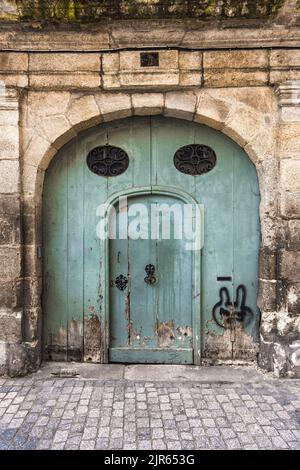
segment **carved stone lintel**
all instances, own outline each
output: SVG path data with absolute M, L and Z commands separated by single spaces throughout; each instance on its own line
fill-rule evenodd
M 275 89 L 275 94 L 277 95 L 279 104 L 281 107 L 288 106 L 300 106 L 300 80 L 289 80 L 279 85 Z

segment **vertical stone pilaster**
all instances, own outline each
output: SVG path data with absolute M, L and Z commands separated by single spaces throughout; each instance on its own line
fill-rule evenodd
M 20 150 L 19 127 L 19 98 L 16 90 L 8 89 L 0 82 L 0 321 L 1 325 L 0 332 L 0 374 L 18 375 L 26 372 L 24 347 L 22 343 L 23 335 L 22 329 L 23 312 L 22 308 L 23 296 L 22 273 L 21 209 L 20 184 Z
M 279 106 L 279 116 L 276 152 L 280 167 L 279 188 L 280 193 L 279 208 L 279 213 L 281 232 L 278 237 L 275 272 L 277 277 L 272 281 L 276 284 L 274 304 L 275 309 L 265 314 L 265 319 L 262 323 L 262 346 L 260 358 L 261 363 L 268 362 L 267 357 L 271 368 L 279 375 L 291 375 L 300 374 L 300 241 L 299 237 L 300 229 L 300 80 L 291 80 L 277 86 L 275 90 Z

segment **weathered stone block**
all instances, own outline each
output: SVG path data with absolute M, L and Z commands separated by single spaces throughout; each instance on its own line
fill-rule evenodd
M 280 165 L 281 169 L 281 188 L 285 190 L 292 191 L 300 191 L 300 160 L 295 160 L 287 159 L 281 161 Z
M 211 126 L 218 129 L 222 129 L 230 111 L 230 103 L 220 99 L 212 93 L 208 92 L 203 92 L 198 95 L 198 101 L 195 118 L 195 121 Z
M 263 248 L 260 250 L 259 263 L 259 275 L 260 279 L 267 280 L 276 280 L 277 258 L 277 252 L 273 251 L 268 248 Z
M 273 281 L 260 281 L 259 286 L 258 301 L 258 305 L 261 311 L 267 312 L 271 312 L 276 310 L 277 306 L 277 294 L 276 296 L 277 283 Z
M 94 96 L 90 95 L 86 95 L 73 99 L 70 105 L 66 116 L 71 123 L 76 129 L 78 131 L 84 128 L 86 121 L 92 121 L 90 125 L 95 125 L 99 124 L 102 120 L 99 109 L 96 103 Z
M 34 245 L 32 244 L 41 245 L 42 243 L 42 239 L 41 235 L 42 229 L 42 215 L 41 202 L 36 203 L 34 197 L 23 197 L 23 244 L 26 245 Z
M 286 295 L 287 306 L 288 312 L 293 314 L 300 315 L 300 282 L 297 283 L 288 285 Z M 298 281 L 300 281 L 300 274 L 298 277 Z M 300 340 L 300 336 L 299 334 L 299 338 Z
M 179 85 L 182 86 L 191 87 L 200 86 L 202 83 L 202 76 L 198 71 L 196 72 L 180 72 L 179 77 Z
M 281 215 L 286 218 L 292 218 L 299 219 L 300 217 L 300 192 L 289 192 L 283 191 L 281 194 Z
M 284 279 L 290 282 L 299 282 L 300 266 L 300 251 L 282 251 L 280 254 L 280 260 L 279 264 L 280 272 L 279 274 L 280 278 Z
M 4 83 L 6 87 L 12 87 L 21 88 L 28 87 L 29 83 L 27 72 L 23 72 L 7 73 L 1 73 L 0 71 L 0 83 Z
M 18 243 L 20 242 L 20 222 L 19 217 L 16 213 L 16 216 L 7 216 L 4 218 L 0 216 L 0 245 L 8 245 Z
M 262 222 L 266 223 L 266 218 L 275 220 L 278 215 L 278 203 L 280 195 L 279 188 L 279 162 L 277 158 L 270 154 L 266 154 L 264 159 L 255 161 L 254 156 L 252 158 L 255 163 L 260 185 L 261 207 L 261 212 L 266 212 L 267 217 L 263 218 Z M 257 159 L 261 158 L 262 154 L 258 153 L 255 158 Z M 270 238 L 270 233 L 266 234 L 265 230 L 262 237 L 265 238 L 267 234 Z M 249 151 L 249 146 L 251 143 L 245 147 L 245 151 Z M 275 226 L 275 230 L 277 231 L 277 227 Z M 274 234 L 274 238 L 278 236 Z
M 261 161 L 263 163 L 268 163 L 268 160 L 271 160 L 274 155 L 275 151 L 275 131 L 269 127 L 265 126 L 264 128 L 262 124 L 261 130 L 251 140 L 245 147 L 246 152 L 252 160 L 252 161 L 256 163 Z M 273 177 L 277 176 L 278 170 Z
M 172 71 L 156 72 L 152 70 L 147 73 L 143 72 L 134 72 L 123 74 L 121 74 L 119 78 L 121 87 L 132 89 L 138 89 L 142 87 L 151 88 L 158 88 L 158 89 L 179 86 L 179 71 L 177 70 L 173 72 Z
M 44 178 L 45 171 L 34 166 L 29 164 L 23 164 L 23 173 L 22 177 L 23 181 L 24 194 L 27 196 L 34 196 L 38 199 L 42 193 Z M 41 163 L 45 165 L 45 168 L 47 165 L 47 160 Z M 56 153 L 54 149 L 53 155 Z
M 181 93 L 171 92 L 166 94 L 165 103 L 165 109 L 164 114 L 167 116 L 186 119 L 188 120 L 192 120 L 194 116 L 196 111 L 196 107 L 197 99 L 196 95 L 192 93 Z
M 243 147 L 252 140 L 256 136 L 258 132 L 262 130 L 264 123 L 261 118 L 259 114 L 254 112 L 250 109 L 239 105 L 236 107 L 234 107 L 230 113 L 223 129 L 223 132 L 234 140 Z
M 46 136 L 41 136 L 37 134 L 34 134 L 30 143 L 24 154 L 24 161 L 26 165 L 37 168 L 42 169 L 46 169 L 50 160 L 58 150 L 48 141 Z M 73 136 L 76 135 L 75 130 L 70 129 L 70 124 L 66 131 L 71 130 L 70 131 Z M 23 184 L 26 185 L 24 180 L 25 176 L 25 172 L 23 167 Z M 56 127 L 56 131 L 59 132 L 59 128 Z M 55 128 L 51 132 L 55 132 Z M 49 118 L 50 120 L 53 118 Z
M 27 309 L 25 307 L 24 314 L 24 323 L 25 327 L 24 330 L 24 337 L 25 341 L 30 342 L 38 340 L 41 338 L 41 332 L 42 320 L 41 322 L 42 317 L 42 313 L 40 308 L 35 308 Z
M 23 280 L 23 285 L 24 293 L 23 304 L 25 308 L 31 308 L 31 309 L 39 306 L 41 301 L 42 288 L 42 284 L 41 279 L 35 279 L 27 278 Z
M 39 73 L 31 72 L 29 76 L 30 81 L 30 85 L 32 89 L 36 88 L 40 89 L 59 90 L 81 89 L 84 90 L 99 88 L 101 84 L 100 76 L 99 72 L 81 72 L 71 73 L 67 72 L 58 74 L 56 73 Z
M 48 146 L 49 148 L 49 143 L 53 144 L 57 148 L 59 148 L 69 141 L 71 138 L 77 136 L 75 131 L 70 124 L 70 123 L 64 115 L 55 115 L 57 116 L 45 117 L 42 121 L 40 127 L 46 140 L 48 141 Z
M 241 69 L 244 68 L 264 68 L 268 67 L 268 51 L 252 50 L 246 50 L 244 51 L 212 51 L 204 52 L 203 57 L 203 63 L 204 69 L 210 69 L 233 68 Z
M 70 101 L 71 93 L 66 91 L 32 91 L 28 93 L 28 102 L 25 119 L 26 127 L 31 128 L 39 127 L 40 119 L 46 116 L 61 115 L 66 113 Z
M 28 54 L 25 52 L 18 53 L 14 52 L 0 52 L 0 71 L 3 72 L 7 72 L 12 73 L 18 71 L 27 71 L 28 67 Z
M 12 343 L 6 343 L 6 355 L 7 359 L 6 362 L 5 373 L 11 377 L 22 376 L 26 375 L 27 373 L 36 371 L 41 361 L 41 345 L 40 341 L 32 341 L 34 342 Z
M 53 71 L 58 72 L 88 72 L 92 71 L 96 72 L 100 72 L 100 55 L 96 53 L 87 53 L 83 54 L 77 53 L 71 53 L 66 54 L 57 52 L 58 53 L 41 53 L 29 54 L 29 72 L 33 71 L 38 72 L 48 72 L 53 73 Z
M 20 247 L 0 247 L 0 278 L 9 279 L 15 279 L 20 277 L 21 273 L 21 258 Z
M 24 227 L 23 234 L 23 243 L 26 244 L 32 244 L 34 243 L 36 239 L 35 235 L 36 231 L 35 216 L 32 214 L 24 214 L 23 217 L 23 229 Z
M 17 193 L 19 190 L 19 162 L 12 160 L 0 160 L 0 192 L 5 194 L 6 193 Z
M 200 70 L 202 67 L 202 58 L 203 54 L 201 52 L 197 51 L 180 51 L 179 54 L 179 69 L 182 70 Z
M 0 309 L 0 326 L 1 324 L 0 333 L 0 341 L 19 342 L 22 340 L 22 326 L 21 328 L 22 317 L 21 312 L 15 312 L 7 310 Z
M 288 80 L 299 80 L 300 78 L 300 70 L 299 70 L 292 68 L 293 69 L 283 70 L 285 69 L 279 70 L 270 70 L 269 78 L 270 84 L 277 84 L 282 83 Z
M 289 69 L 295 66 L 300 66 L 300 50 L 295 49 L 291 50 L 285 49 L 280 49 L 278 50 L 271 50 L 270 53 L 270 67 L 278 69 L 281 68 Z
M 14 216 L 20 212 L 20 198 L 19 194 L 1 194 L 0 192 L 0 217 L 5 216 L 4 219 L 8 215 Z
M 133 111 L 135 115 L 147 115 L 158 114 L 162 113 L 164 104 L 164 98 L 163 94 L 159 93 L 143 93 L 139 94 L 133 94 L 132 99 Z
M 290 123 L 288 124 L 282 124 L 279 126 L 278 133 L 277 152 L 281 158 L 286 158 L 290 157 L 299 158 L 300 138 L 300 123 Z
M 7 126 L 13 126 L 17 135 L 19 134 L 17 128 L 19 120 L 19 113 L 17 109 L 12 109 L 14 108 L 9 109 L 5 109 L 4 105 L 3 107 L 3 102 L 0 101 L 1 121 L 1 125 L 6 127 Z
M 0 290 L 0 308 L 17 309 L 22 308 L 23 304 L 23 291 L 22 280 L 15 280 L 17 281 L 9 280 L 5 281 L 4 279 L 1 279 Z
M 291 250 L 299 250 L 300 252 L 300 220 L 289 220 L 288 222 L 286 238 L 288 247 Z M 300 280 L 300 276 L 299 274 L 299 278 Z
M 26 245 L 24 248 L 24 266 L 23 270 L 25 279 L 26 277 L 31 278 L 31 277 L 40 278 L 42 275 L 42 264 L 41 259 L 37 257 L 38 251 L 38 250 L 42 248 L 35 245 Z
M 268 84 L 268 73 L 260 70 L 256 71 L 246 70 L 229 70 L 231 69 L 216 70 L 204 69 L 204 87 L 231 87 L 260 86 Z
M 280 117 L 281 115 L 281 120 L 284 122 L 300 122 L 300 107 L 296 106 L 286 106 L 281 108 Z
M 103 94 L 95 95 L 95 98 L 101 114 L 102 114 L 104 121 L 108 121 L 122 118 L 133 115 L 132 114 L 131 100 L 129 95 L 121 93 L 109 93 Z
M 0 159 L 19 159 L 19 135 L 18 128 L 15 124 L 14 126 L 4 124 L 6 125 L 0 125 Z M 1 116 L 1 119 L 5 119 L 5 117 L 8 113 L 6 112 L 4 116 Z
M 120 66 L 120 54 L 118 53 L 106 53 L 101 55 L 102 72 L 116 72 L 119 70 Z

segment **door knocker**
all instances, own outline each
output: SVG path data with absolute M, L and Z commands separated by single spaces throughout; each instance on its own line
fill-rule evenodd
M 156 277 L 154 276 L 155 270 L 155 266 L 151 264 L 147 264 L 145 268 L 146 276 L 144 279 L 145 283 L 146 283 L 149 285 L 151 285 L 155 283 L 156 281 Z

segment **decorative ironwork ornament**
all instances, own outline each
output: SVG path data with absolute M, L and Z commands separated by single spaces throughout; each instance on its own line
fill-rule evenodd
M 118 289 L 122 291 L 126 289 L 128 282 L 128 278 L 121 274 L 122 275 L 117 276 L 115 280 L 115 284 Z
M 100 176 L 109 177 L 117 176 L 125 172 L 129 165 L 129 158 L 126 152 L 121 148 L 109 145 L 102 146 L 96 147 L 89 152 L 87 156 L 87 165 L 90 170 L 94 173 Z
M 199 144 L 192 144 L 181 147 L 177 150 L 174 156 L 174 164 L 177 170 L 183 173 L 190 175 L 201 175 L 209 172 L 215 167 L 216 163 L 216 155 L 214 151 L 209 147 L 205 145 Z

